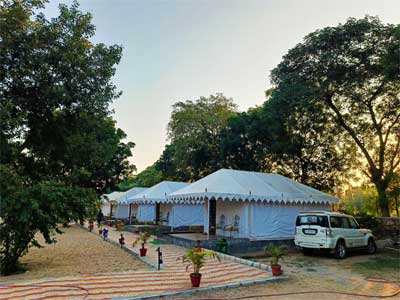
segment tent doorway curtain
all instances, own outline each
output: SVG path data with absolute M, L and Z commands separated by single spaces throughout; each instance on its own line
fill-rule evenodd
M 159 224 L 160 220 L 160 203 L 156 203 L 156 208 L 155 206 L 156 211 L 155 214 L 155 218 L 156 224 Z
M 216 200 L 214 199 L 210 199 L 209 202 L 209 236 L 215 236 L 216 234 Z

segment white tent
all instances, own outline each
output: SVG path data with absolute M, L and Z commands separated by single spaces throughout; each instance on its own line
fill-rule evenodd
M 141 187 L 135 187 L 119 195 L 120 196 L 116 199 L 117 203 L 115 211 L 115 217 L 119 219 L 127 219 L 131 216 L 132 216 L 136 215 L 137 211 L 137 205 L 133 205 L 128 202 L 128 198 L 136 195 L 147 190 L 147 188 Z
M 101 208 L 104 215 L 107 216 L 111 217 L 111 214 L 115 212 L 112 209 L 112 207 L 113 203 L 114 205 L 118 198 L 124 194 L 123 192 L 113 191 L 115 192 L 113 192 L 109 194 L 105 194 L 101 196 L 103 203 L 102 207 Z
M 168 195 L 168 201 L 173 203 L 192 202 L 199 202 L 204 203 L 205 218 L 204 225 L 209 234 L 225 234 L 224 229 L 236 227 L 237 231 L 235 236 L 257 239 L 290 238 L 294 237 L 295 219 L 298 212 L 306 210 L 330 210 L 330 203 L 335 203 L 339 200 L 327 194 L 277 174 L 221 169 L 179 190 Z
M 167 199 L 167 195 L 188 185 L 189 183 L 168 181 L 163 181 L 143 192 L 128 198 L 128 203 L 136 203 L 139 205 L 137 213 L 137 219 L 142 222 L 151 221 L 156 220 L 157 206 L 159 210 L 159 218 L 163 224 L 173 227 L 184 226 L 199 225 L 203 225 L 204 208 L 200 205 L 195 205 L 186 203 L 182 205 L 170 203 Z

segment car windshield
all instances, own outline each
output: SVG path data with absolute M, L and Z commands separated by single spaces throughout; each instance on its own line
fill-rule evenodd
M 326 216 L 314 215 L 300 215 L 302 216 L 298 216 L 296 222 L 296 226 L 309 225 L 316 225 L 322 227 L 328 227 L 328 220 Z

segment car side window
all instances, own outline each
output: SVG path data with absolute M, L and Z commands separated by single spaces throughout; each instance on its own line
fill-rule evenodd
M 331 228 L 341 228 L 341 221 L 339 217 L 335 217 L 331 216 L 330 218 Z
M 341 222 L 342 228 L 346 229 L 350 229 L 351 227 L 350 228 L 349 218 L 345 217 L 341 217 L 342 224 Z
M 359 229 L 359 225 L 357 223 L 353 218 L 350 218 L 348 219 L 350 224 L 350 228 L 355 229 Z

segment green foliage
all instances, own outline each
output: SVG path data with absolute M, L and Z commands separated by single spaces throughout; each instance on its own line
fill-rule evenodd
M 166 148 L 162 156 L 156 165 L 157 169 L 163 172 L 163 176 L 169 179 L 178 179 L 176 178 L 170 178 L 171 173 L 173 177 L 178 176 L 180 180 L 186 181 L 195 180 L 207 175 L 220 168 L 219 163 L 220 159 L 219 152 L 219 136 L 221 131 L 226 125 L 228 119 L 236 114 L 236 106 L 230 98 L 227 98 L 221 94 L 218 94 L 207 97 L 202 97 L 195 101 L 176 102 L 173 106 L 173 110 L 170 121 L 168 125 L 168 136 L 171 142 Z
M 399 25 L 383 24 L 378 18 L 366 17 L 362 19 L 349 18 L 346 23 L 333 27 L 327 27 L 309 34 L 305 37 L 303 41 L 290 50 L 284 57 L 283 61 L 272 71 L 271 78 L 276 90 L 285 93 L 291 93 L 291 101 L 302 101 L 303 87 L 307 90 L 314 103 L 321 107 L 320 112 L 342 129 L 351 140 L 358 148 L 363 158 L 359 160 L 360 164 L 366 163 L 364 170 L 378 190 L 380 210 L 383 216 L 389 216 L 388 198 L 386 192 L 396 170 L 400 164 L 400 137 L 399 133 L 400 123 L 400 69 L 393 66 L 400 66 L 399 46 L 400 40 Z
M 59 16 L 48 20 L 40 11 L 46 1 L 32 0 L 10 1 L 2 1 L 0 8 L 0 152 L 1 184 L 0 243 L 1 274 L 9 274 L 18 268 L 18 258 L 25 253 L 30 245 L 40 246 L 34 238 L 39 233 L 44 236 L 46 243 L 54 243 L 54 232 L 60 232 L 57 224 L 67 224 L 72 220 L 82 222 L 86 218 L 94 218 L 97 203 L 96 194 L 102 194 L 106 189 L 112 188 L 135 169 L 127 161 L 134 144 L 121 142 L 126 136 L 122 130 L 115 127 L 115 123 L 110 116 L 111 112 L 110 105 L 120 94 L 111 80 L 121 57 L 122 48 L 116 45 L 108 46 L 91 42 L 95 29 L 91 21 L 91 15 L 80 12 L 76 2 L 70 7 L 60 5 Z
M 55 242 L 54 235 L 56 232 L 61 233 L 58 226 L 71 221 L 82 221 L 95 210 L 96 199 L 96 195 L 92 190 L 83 188 L 75 187 L 55 181 L 43 181 L 32 184 L 27 182 L 27 178 L 21 177 L 12 169 L 4 165 L 0 165 L 0 187 L 1 191 L 0 204 L 0 251 L 0 273 L 3 275 L 8 275 L 16 271 L 18 267 L 18 258 L 26 252 L 30 246 L 41 247 L 36 239 L 36 234 L 39 233 L 43 235 L 46 243 L 51 243 Z
M 375 188 L 355 188 L 347 191 L 343 200 L 340 204 L 339 209 L 349 214 L 354 215 L 364 215 L 377 216 L 379 215 L 378 204 L 378 195 Z
M 215 252 L 211 250 L 207 250 L 203 249 L 199 251 L 195 249 L 187 249 L 185 255 L 180 258 L 180 260 L 184 263 L 188 263 L 186 267 L 186 271 L 190 268 L 194 269 L 193 270 L 193 273 L 198 274 L 200 274 L 200 269 L 204 266 L 206 262 L 206 258 L 208 257 L 212 259 L 216 259 L 219 261 L 221 260 L 218 254 Z
M 119 189 L 119 190 L 124 191 L 128 190 L 134 187 L 150 187 L 164 180 L 162 172 L 156 169 L 155 164 L 151 165 L 153 166 L 148 167 L 144 170 L 138 174 L 123 181 L 118 185 Z
M 286 248 L 280 246 L 276 246 L 271 244 L 265 247 L 265 252 L 271 256 L 271 265 L 276 265 L 278 264 L 280 259 L 281 259 L 288 254 L 288 252 Z
M 146 231 L 139 233 L 139 237 L 134 240 L 132 245 L 134 248 L 137 244 L 137 243 L 141 242 L 143 246 L 144 246 L 151 237 L 151 233 Z

